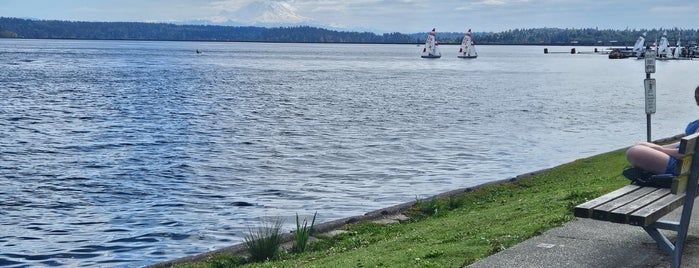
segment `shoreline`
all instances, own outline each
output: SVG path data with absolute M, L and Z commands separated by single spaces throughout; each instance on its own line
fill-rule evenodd
M 415 205 L 416 200 L 368 212 L 362 215 L 356 216 L 352 216 L 318 224 L 313 227 L 316 233 L 323 234 L 327 234 L 339 229 L 344 226 L 356 223 L 372 221 L 376 222 L 381 221 L 391 221 Z M 230 246 L 215 250 L 194 255 L 183 257 L 168 261 L 156 263 L 144 267 L 151 268 L 169 267 L 177 265 L 204 261 L 217 254 L 224 254 L 239 255 L 244 253 L 246 249 L 245 243 L 241 242 Z M 462 194 L 466 194 L 485 187 L 510 183 L 519 181 L 545 172 L 567 164 L 567 162 L 557 166 L 543 169 L 518 175 L 514 177 L 489 182 L 470 187 L 461 188 L 434 195 L 420 200 L 421 201 L 430 201 L 434 199 L 445 198 Z M 652 141 L 655 143 L 666 143 L 676 141 L 685 134 L 677 134 L 677 135 Z M 282 243 L 288 243 L 294 240 L 291 232 L 282 233 Z M 629 147 L 626 147 L 608 151 L 611 152 L 624 149 Z
M 52 40 L 75 41 L 117 41 L 140 42 L 170 42 L 215 43 L 255 43 L 278 44 L 332 44 L 363 45 L 395 45 L 424 46 L 424 43 L 411 43 L 389 42 L 304 42 L 282 41 L 270 41 L 248 40 L 205 40 L 193 39 L 189 40 L 171 39 L 105 39 L 83 38 L 33 38 L 17 37 L 15 38 L 0 38 L 0 40 Z M 535 44 L 515 43 L 511 44 L 505 43 L 479 43 L 478 46 L 523 46 L 527 47 L 536 46 L 567 47 L 611 47 L 614 45 L 578 44 L 573 44 L 547 43 Z M 462 43 L 448 42 L 440 42 L 439 45 L 449 45 L 458 46 Z M 562 53 L 570 54 L 570 52 L 564 52 Z M 551 52 L 553 55 L 555 52 Z

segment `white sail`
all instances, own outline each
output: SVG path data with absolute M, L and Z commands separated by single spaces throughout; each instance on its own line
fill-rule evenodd
M 637 40 L 633 48 L 633 52 L 636 53 L 637 56 L 640 56 L 645 50 L 645 37 L 647 34 L 645 31 Z
M 459 57 L 462 58 L 473 58 L 477 57 L 477 53 L 475 48 L 475 44 L 472 39 L 471 34 L 471 29 L 468 29 L 463 39 L 462 40 L 461 46 L 459 52 Z
M 681 40 L 680 42 L 681 37 L 682 36 L 678 37 L 677 44 L 674 51 L 673 56 L 673 58 L 680 58 L 681 54 L 682 47 L 681 46 Z
M 441 52 L 440 51 L 438 42 L 437 42 L 435 38 L 433 53 L 433 55 L 437 56 L 441 56 Z
M 669 43 L 666 36 L 668 32 L 664 32 L 663 35 L 660 40 L 657 49 L 657 55 L 662 58 L 667 57 L 668 57 L 670 53 L 669 50 Z
M 469 50 L 471 46 L 471 42 L 470 29 L 469 29 L 466 34 L 463 38 L 461 44 L 460 50 L 459 53 L 463 55 L 468 55 Z
M 425 45 L 422 51 L 422 57 L 440 57 L 441 53 L 439 52 L 438 43 L 436 40 L 435 32 L 435 28 L 433 28 L 431 32 L 428 35 L 425 42 Z

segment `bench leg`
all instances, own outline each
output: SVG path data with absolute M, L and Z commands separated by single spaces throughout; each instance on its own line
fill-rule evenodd
M 675 244 L 675 248 L 673 254 L 673 258 L 671 267 L 675 268 L 675 267 L 679 268 L 681 264 L 683 248 L 688 234 L 688 229 L 694 202 L 694 198 L 689 198 L 689 195 L 685 201 L 683 209 L 676 241 Z M 692 195 L 696 190 L 696 184 L 693 188 Z
M 654 223 L 651 225 L 658 229 L 669 230 L 677 232 L 679 231 L 680 222 L 676 222 L 659 220 Z
M 646 232 L 655 240 L 659 248 L 666 252 L 666 253 L 673 256 L 676 248 L 675 246 L 666 236 L 659 232 L 657 228 L 652 225 L 647 227 L 643 227 Z
M 687 198 L 683 206 L 681 218 L 679 223 L 671 222 L 659 221 L 649 226 L 643 228 L 656 242 L 659 247 L 668 254 L 672 256 L 672 261 L 671 268 L 679 268 L 681 265 L 683 249 L 688 233 L 689 224 L 693 207 L 694 199 L 690 198 Z M 664 234 L 660 233 L 658 229 L 662 229 L 676 231 L 677 237 L 673 244 Z
M 671 267 L 678 268 L 681 266 L 682 254 L 687 235 L 695 198 L 697 196 L 699 175 L 699 157 L 693 157 L 691 174 L 689 178 L 685 201 L 683 207 L 680 220 L 679 229 L 677 232 L 677 238 L 675 244 L 675 249 L 673 253 L 673 258 Z M 696 147 L 699 148 L 699 143 Z

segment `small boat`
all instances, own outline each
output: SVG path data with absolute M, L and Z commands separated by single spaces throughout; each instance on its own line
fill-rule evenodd
M 637 54 L 635 55 L 640 58 L 644 56 L 645 50 L 645 38 L 647 34 L 647 32 L 644 32 L 637 40 L 633 48 L 633 52 Z
M 669 44 L 667 37 L 667 32 L 665 31 L 662 36 L 657 47 L 657 54 L 658 58 L 667 58 L 672 57 L 672 55 L 670 51 Z
M 682 48 L 680 38 L 681 40 L 681 36 L 679 36 L 677 42 L 676 47 L 673 54 L 673 58 L 679 59 L 682 55 Z
M 657 60 L 685 60 L 690 59 L 687 54 L 689 52 L 684 48 L 682 47 L 681 42 L 681 35 L 679 36 L 675 47 L 670 47 L 666 37 L 667 33 L 665 31 L 659 43 L 658 47 L 657 56 Z
M 471 33 L 471 29 L 468 29 L 468 30 L 462 40 L 461 46 L 459 52 L 458 58 L 465 58 L 463 59 L 476 58 L 478 56 L 476 51 L 475 44 L 472 40 Z
M 622 52 L 622 50 L 617 48 L 618 49 L 614 49 L 608 54 L 608 58 L 611 59 L 621 59 L 628 58 L 630 54 Z
M 424 48 L 423 48 L 421 57 L 424 58 L 440 58 L 441 54 L 439 50 L 438 43 L 436 40 L 435 33 L 435 28 L 433 28 L 431 32 L 428 35 L 425 44 Z

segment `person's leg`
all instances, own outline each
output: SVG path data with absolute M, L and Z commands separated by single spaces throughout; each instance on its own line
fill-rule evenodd
M 670 156 L 664 153 L 649 147 L 640 145 L 636 145 L 629 148 L 626 153 L 626 157 L 632 166 L 638 168 L 651 172 L 655 174 L 664 174 L 666 170 Z

